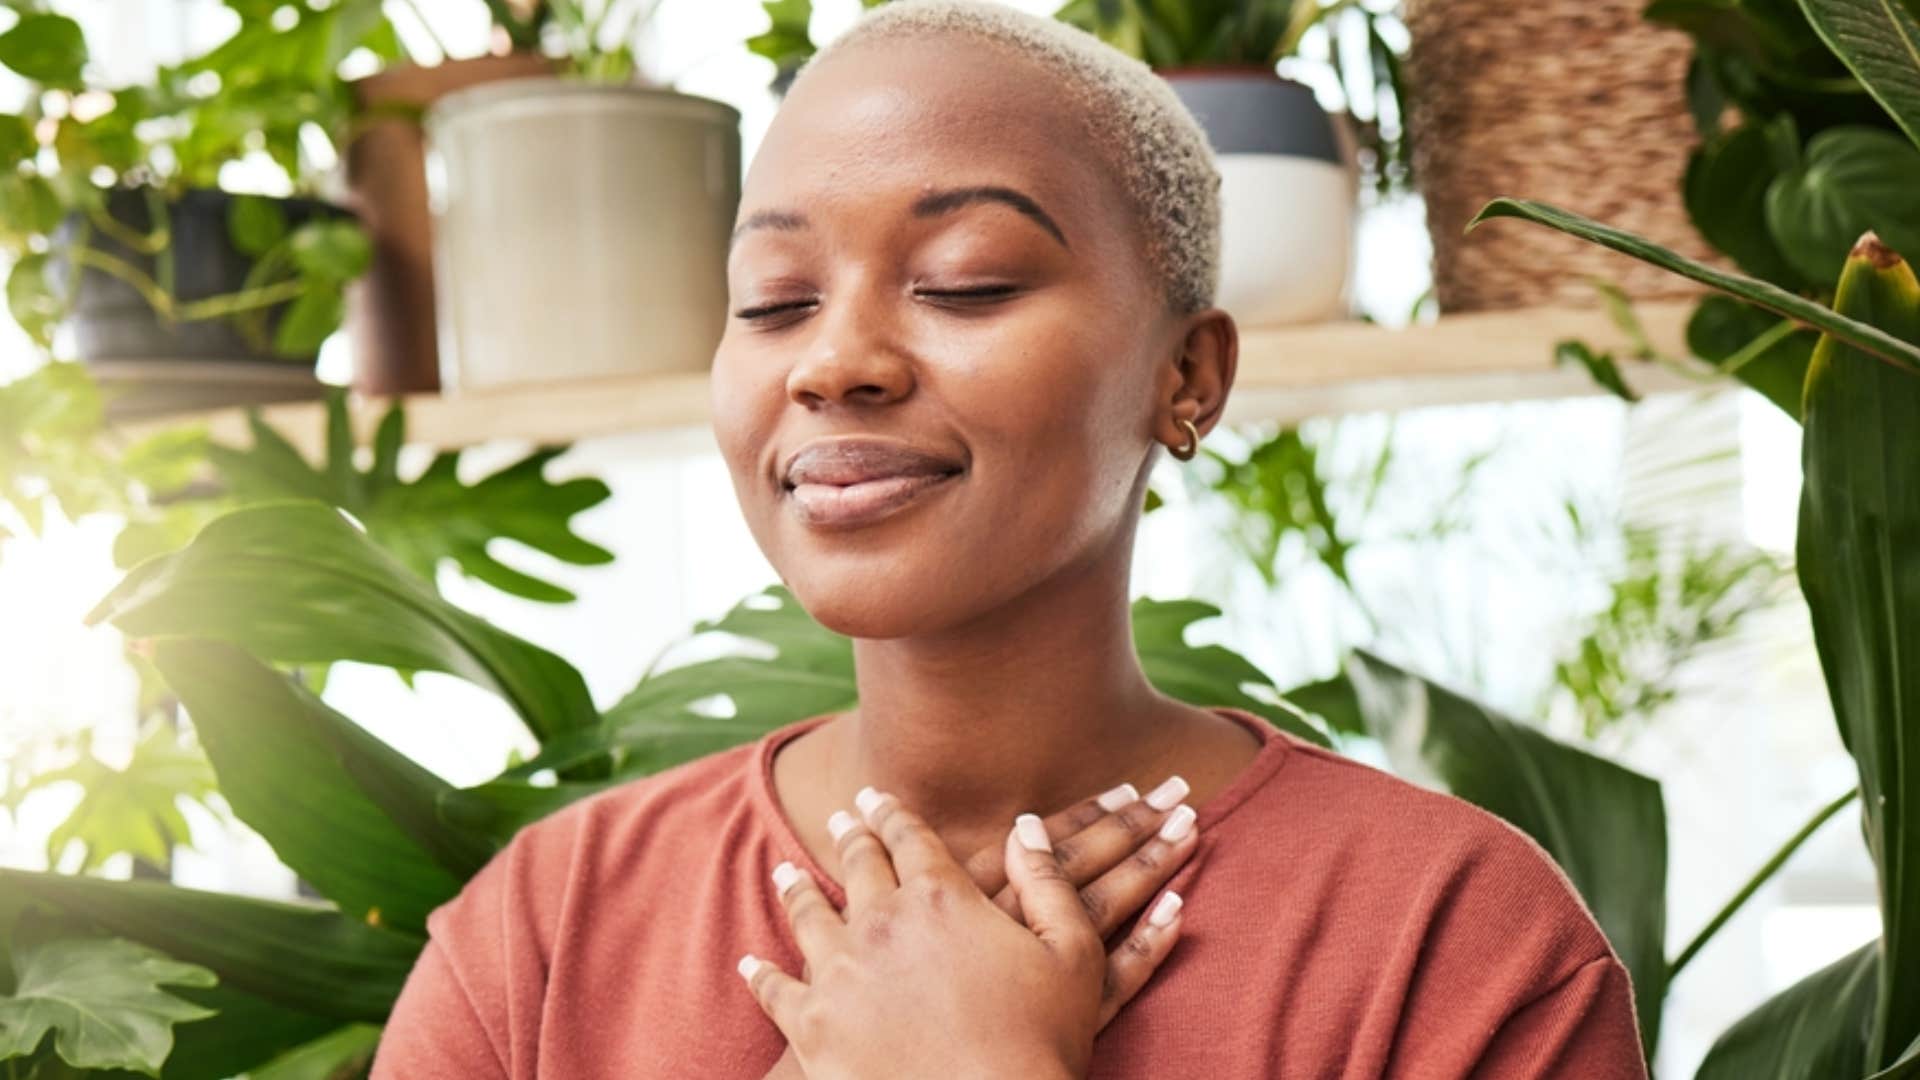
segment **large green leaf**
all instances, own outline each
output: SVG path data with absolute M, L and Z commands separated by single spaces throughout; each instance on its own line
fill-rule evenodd
M 78 783 L 83 795 L 68 816 L 48 835 L 47 852 L 49 865 L 58 865 L 69 845 L 78 841 L 84 853 L 76 872 L 86 873 L 102 865 L 111 856 L 125 852 L 161 868 L 171 864 L 173 846 L 192 843 L 191 831 L 177 804 L 182 799 L 204 802 L 216 789 L 214 774 L 203 754 L 182 745 L 178 733 L 167 723 L 152 723 L 140 739 L 125 769 L 115 769 L 101 762 L 87 749 L 75 764 L 35 775 L 22 789 L 31 790 L 63 782 Z
M 264 1065 L 249 1071 L 249 1080 L 335 1080 L 340 1077 L 360 1075 L 369 1066 L 377 1048 L 382 1028 L 378 1025 L 364 1023 L 343 1026 L 316 1040 L 288 1051 Z
M 596 721 L 594 707 L 581 675 L 556 655 L 499 630 L 449 604 L 332 507 L 312 502 L 281 502 L 240 509 L 207 525 L 186 549 L 141 563 L 87 616 L 90 624 L 106 619 L 134 637 L 194 637 L 228 641 L 271 663 L 326 663 L 351 660 L 415 671 L 430 670 L 453 674 L 501 694 L 540 739 L 587 727 Z
M 1900 7 L 1901 0 L 1800 0 L 1801 7 L 1818 34 L 1896 121 L 1914 143 L 1920 146 L 1920 13 L 1920 0 L 1907 0 L 1909 7 Z
M 1800 284 L 1800 276 L 1781 252 L 1766 224 L 1766 194 L 1777 173 L 1770 137 L 1761 126 L 1747 123 L 1705 141 L 1691 156 L 1681 185 L 1688 215 L 1702 236 L 1720 251 L 1727 253 L 1746 272 L 1789 288 Z
M 1762 281 L 1708 267 L 1634 235 L 1543 203 L 1502 197 L 1489 202 L 1467 226 L 1469 230 L 1487 219 L 1508 216 L 1536 223 L 1621 252 L 1702 283 L 1743 300 L 1833 335 L 1836 339 L 1911 370 L 1920 371 L 1920 348 L 1869 324 L 1846 318 L 1819 304 Z
M 1896 369 L 1826 336 L 1816 347 L 1807 382 L 1802 459 L 1804 476 L 1796 552 L 1798 571 L 1841 737 L 1859 767 L 1868 847 L 1879 872 L 1885 961 L 1880 970 L 1879 1012 L 1868 1067 L 1892 1065 L 1896 1052 L 1920 1035 L 1920 679 L 1920 494 L 1913 463 L 1920 461 L 1920 376 Z M 1835 304 L 1842 313 L 1909 341 L 1920 342 L 1920 285 L 1906 262 L 1868 237 L 1855 249 L 1840 282 Z
M 163 641 L 155 651 L 154 663 L 186 707 L 219 776 L 221 791 L 240 819 L 260 833 L 285 863 L 351 916 L 422 933 L 428 912 L 450 899 L 495 850 L 491 844 L 444 826 L 435 815 L 436 800 L 451 787 L 327 706 L 292 679 L 273 671 L 234 646 L 206 641 Z
M 1696 1080 L 1748 1080 L 1759 1076 L 1773 1080 L 1841 1080 L 1861 1077 L 1866 1070 L 1866 1051 L 1872 1023 L 1880 958 L 1878 942 L 1872 942 L 1804 979 L 1761 1005 L 1719 1036 L 1696 1074 Z
M 11 951 L 15 988 L 10 995 L 0 995 L 0 1059 L 29 1056 L 51 1032 L 54 1052 L 69 1065 L 86 1069 L 127 1069 L 157 1077 L 174 1044 L 173 1025 L 206 1017 L 211 1012 L 162 989 L 163 985 L 211 987 L 218 978 L 204 967 L 175 961 L 148 947 L 116 938 L 56 937 L 24 941 L 17 936 Z
M 424 939 L 351 919 L 329 906 L 277 902 L 144 881 L 120 881 L 0 868 L 0 895 L 15 895 L 43 903 L 66 916 L 84 919 L 105 932 L 149 945 L 180 961 L 201 965 L 216 972 L 222 983 L 288 1009 L 342 1021 L 384 1022 L 424 943 Z
M 487 550 L 494 540 L 509 540 L 571 565 L 599 565 L 612 561 L 613 553 L 575 534 L 570 519 L 610 497 L 610 488 L 598 478 L 579 477 L 555 483 L 545 477 L 545 467 L 566 448 L 545 446 L 469 485 L 458 478 L 460 451 L 442 451 L 418 477 L 408 482 L 399 476 L 399 455 L 405 439 L 405 414 L 397 398 L 376 429 L 369 466 L 363 472 L 354 465 L 355 447 L 344 392 L 332 390 L 327 398 L 328 432 L 325 462 L 318 469 L 256 414 L 250 417 L 253 445 L 247 449 L 213 446 L 207 454 L 234 498 L 244 503 L 308 497 L 329 502 L 356 517 L 378 543 L 430 584 L 444 561 L 451 560 L 465 573 L 513 595 L 548 603 L 574 600 L 574 593 L 503 563 Z
M 1779 175 L 1767 189 L 1766 221 L 1782 252 L 1806 280 L 1823 283 L 1835 281 L 1853 243 L 1864 232 L 1875 228 L 1897 250 L 1920 250 L 1920 149 L 1896 133 L 1865 127 L 1839 127 L 1820 132 L 1807 145 L 1802 162 Z
M 1536 840 L 1567 874 L 1631 974 L 1644 1047 L 1650 1058 L 1657 1043 L 1662 1002 L 1666 991 L 1665 937 L 1667 840 L 1663 798 L 1657 781 L 1542 734 L 1357 647 L 1345 663 L 1369 730 L 1382 743 L 1396 774 L 1443 789 L 1499 816 Z
M 1278 698 L 1279 692 L 1268 676 L 1246 658 L 1219 645 L 1190 645 L 1184 638 L 1192 623 L 1221 615 L 1220 608 L 1203 601 L 1189 599 L 1162 601 L 1141 597 L 1132 603 L 1133 637 L 1143 670 L 1157 690 L 1195 706 L 1233 706 L 1261 716 L 1284 731 L 1322 747 L 1332 745 L 1327 735 L 1299 717 L 1298 713 L 1250 694 L 1246 687 L 1258 687 Z

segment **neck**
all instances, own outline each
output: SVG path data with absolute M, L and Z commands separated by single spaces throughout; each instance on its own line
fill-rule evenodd
M 848 804 L 862 785 L 893 794 L 926 819 L 957 853 L 1001 841 L 1018 813 L 1047 814 L 1138 776 L 1168 734 L 1169 713 L 1181 708 L 1153 688 L 1140 668 L 1132 636 L 1128 588 L 1132 537 L 1127 534 L 1093 565 L 1068 569 L 1011 605 L 929 636 L 854 640 L 859 706 L 836 721 L 828 746 L 830 785 Z

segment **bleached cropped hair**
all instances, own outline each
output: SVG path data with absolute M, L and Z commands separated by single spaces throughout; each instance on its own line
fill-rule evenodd
M 1176 314 L 1188 315 L 1212 306 L 1218 284 L 1220 236 L 1220 176 L 1204 130 L 1168 84 L 1145 64 L 1076 27 L 985 0 L 895 0 L 864 12 L 858 21 L 812 56 L 796 75 L 795 84 L 823 60 L 856 44 L 953 33 L 1002 45 L 1056 72 L 1064 90 L 1062 99 L 1035 103 L 1035 108 L 1058 108 L 1063 101 L 1077 116 L 1142 220 L 1146 262 Z

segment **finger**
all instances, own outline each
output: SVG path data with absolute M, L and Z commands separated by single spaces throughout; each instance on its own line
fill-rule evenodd
M 946 878 L 958 881 L 966 880 L 964 870 L 945 843 L 925 820 L 902 804 L 897 797 L 866 786 L 856 796 L 856 802 L 868 824 L 884 843 L 896 878 L 902 884 L 918 878 Z
M 1107 978 L 1104 984 L 1099 1020 L 1102 1029 L 1141 989 L 1169 954 L 1179 934 L 1183 901 L 1178 894 L 1170 890 L 1163 894 L 1152 910 L 1137 922 L 1132 933 L 1109 953 Z
M 1068 876 L 1081 890 L 1103 937 L 1136 911 L 1166 881 L 1170 874 L 1141 882 L 1136 873 L 1107 886 L 1104 894 L 1088 894 L 1086 889 L 1131 856 L 1140 856 L 1143 869 L 1148 861 L 1161 862 L 1170 854 L 1177 858 L 1175 869 L 1191 851 L 1169 853 L 1159 849 L 1142 854 L 1142 850 L 1171 819 L 1170 808 L 1189 790 L 1183 779 L 1175 775 L 1148 797 L 1152 802 L 1136 799 L 1120 805 L 1083 830 L 1053 846 Z M 1017 895 L 1009 888 L 993 896 L 995 903 L 1017 920 L 1023 921 Z
M 1031 813 L 1019 815 L 1007 839 L 1006 863 L 1013 886 L 1018 891 L 1027 927 L 1056 950 L 1056 955 L 1077 960 L 1102 958 L 1100 939 L 1081 904 L 1078 892 L 1054 855 L 1040 819 Z
M 898 885 L 895 867 L 886 848 L 877 835 L 852 813 L 842 809 L 829 816 L 828 827 L 836 846 L 848 908 L 863 910 L 877 898 L 893 891 Z
M 824 956 L 837 942 L 839 932 L 844 930 L 845 921 L 824 894 L 813 876 L 787 861 L 781 861 L 772 872 L 774 887 L 781 900 L 799 948 L 808 960 Z
M 1067 857 L 1068 848 L 1059 842 L 1075 836 L 1098 822 L 1111 812 L 1138 800 L 1137 790 L 1129 783 L 1124 783 L 1099 796 L 1086 798 L 1043 819 L 1049 835 L 1062 855 L 1062 862 L 1072 877 L 1078 868 Z M 989 844 L 972 855 L 965 863 L 968 872 L 982 892 L 994 896 L 1004 909 L 1012 911 L 1002 897 L 1012 897 L 1005 870 L 1003 845 Z M 1098 872 L 1088 869 L 1086 878 L 1076 879 L 1083 883 Z
M 801 999 L 806 991 L 806 986 L 785 973 L 776 965 L 747 952 L 738 962 L 737 969 L 747 984 L 749 991 L 769 1018 L 777 1025 L 791 1044 L 797 1030 L 797 1021 Z
M 1190 804 L 1182 803 L 1167 814 L 1157 829 L 1148 832 L 1145 842 L 1136 844 L 1130 853 L 1105 873 L 1080 889 L 1081 902 L 1100 937 L 1104 939 L 1137 913 L 1189 860 L 1197 848 L 1196 811 Z

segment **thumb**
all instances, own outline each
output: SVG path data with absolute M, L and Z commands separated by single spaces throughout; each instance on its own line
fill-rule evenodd
M 1026 926 L 1057 951 L 1069 953 L 1092 942 L 1098 948 L 1100 944 L 1094 925 L 1079 896 L 1079 892 L 1054 853 L 1044 823 L 1036 814 L 1020 814 L 1008 836 L 1005 863 L 1009 884 L 1015 889 Z

